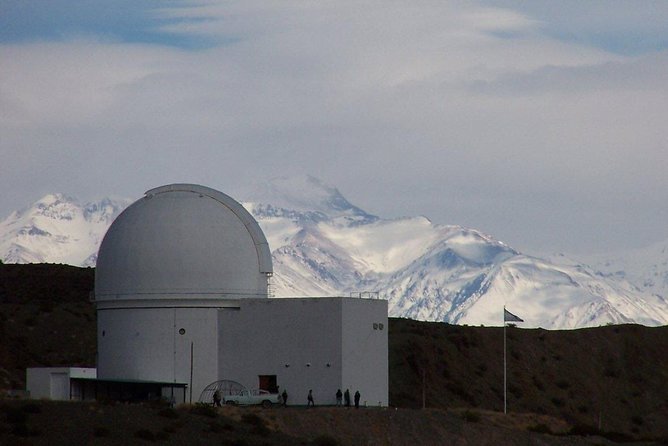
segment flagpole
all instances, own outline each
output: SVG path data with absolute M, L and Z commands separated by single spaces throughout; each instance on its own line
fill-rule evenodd
M 516 322 L 525 322 L 520 317 L 507 311 L 504 304 L 503 311 L 503 317 L 504 357 L 504 414 L 508 413 L 507 412 L 507 346 L 506 323 L 507 321 Z M 515 327 L 514 323 L 511 327 Z
M 506 358 L 506 332 L 505 309 L 505 305 L 504 307 L 503 325 L 504 349 L 504 414 L 507 414 L 507 384 L 506 367 L 507 363 Z

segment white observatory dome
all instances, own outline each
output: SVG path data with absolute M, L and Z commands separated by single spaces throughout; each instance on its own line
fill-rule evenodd
M 99 249 L 95 279 L 95 299 L 98 304 L 106 305 L 129 304 L 133 300 L 138 306 L 172 300 L 179 307 L 187 302 L 254 297 L 267 297 L 267 281 L 272 272 L 271 254 L 265 236 L 254 218 L 236 201 L 223 193 L 202 186 L 186 184 L 174 184 L 153 189 L 121 213 L 108 230 Z

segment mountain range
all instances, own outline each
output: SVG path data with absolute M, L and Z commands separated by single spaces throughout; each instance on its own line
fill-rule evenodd
M 270 291 L 274 297 L 350 295 L 388 299 L 390 316 L 471 325 L 503 325 L 503 306 L 524 319 L 522 326 L 565 329 L 624 323 L 637 323 L 651 326 L 668 324 L 668 242 L 626 255 L 592 257 L 585 263 L 560 255 L 540 258 L 524 254 L 482 232 L 461 226 L 437 224 L 424 217 L 385 219 L 368 213 L 350 203 L 337 189 L 309 176 L 274 179 L 256 188 L 242 204 L 252 213 L 264 231 L 273 254 L 274 270 Z M 114 219 L 132 200 L 107 198 L 91 203 L 82 203 L 61 194 L 49 194 L 21 211 L 14 212 L 0 223 L 0 258 L 6 263 L 63 263 L 81 266 L 94 266 L 99 245 L 106 230 Z

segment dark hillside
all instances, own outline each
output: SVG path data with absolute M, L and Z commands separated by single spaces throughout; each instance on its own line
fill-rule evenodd
M 651 328 L 628 325 L 564 331 L 508 329 L 508 408 L 511 413 L 524 412 L 551 415 L 590 431 L 600 425 L 603 431 L 618 432 L 636 437 L 668 437 L 668 327 Z M 94 269 L 58 265 L 0 265 L 0 390 L 25 388 L 25 367 L 66 365 L 95 366 L 96 342 L 95 312 L 88 296 L 94 285 Z M 423 382 L 427 408 L 462 408 L 474 411 L 503 411 L 503 329 L 499 327 L 471 327 L 397 319 L 389 319 L 390 405 L 399 407 L 422 408 Z
M 652 328 L 634 325 L 624 325 L 575 330 L 555 331 L 507 328 L 508 356 L 508 410 L 512 412 L 528 412 L 553 415 L 573 423 L 614 431 L 636 436 L 668 436 L 668 327 Z M 503 411 L 503 327 L 469 327 L 395 319 L 390 322 L 390 403 L 402 407 L 421 407 L 424 383 L 427 407 L 467 407 Z
M 96 343 L 95 313 L 88 295 L 94 286 L 94 268 L 79 268 L 63 265 L 39 264 L 26 265 L 0 264 L 0 390 L 25 388 L 25 367 L 70 365 L 75 366 L 91 366 L 95 365 Z
M 0 264 L 0 303 L 6 304 L 17 303 L 42 303 L 49 305 L 67 302 L 87 302 L 89 294 L 94 289 L 94 268 L 82 268 L 59 264 Z

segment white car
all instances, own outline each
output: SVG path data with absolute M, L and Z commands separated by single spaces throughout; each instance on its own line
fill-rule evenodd
M 282 400 L 281 396 L 277 393 L 273 393 L 263 390 L 256 389 L 250 390 L 246 389 L 232 394 L 223 395 L 223 400 L 224 404 L 233 405 L 261 405 L 264 407 L 270 407 L 274 404 L 281 404 Z

